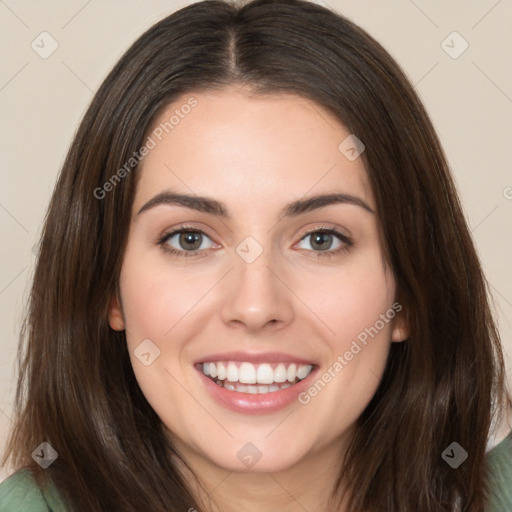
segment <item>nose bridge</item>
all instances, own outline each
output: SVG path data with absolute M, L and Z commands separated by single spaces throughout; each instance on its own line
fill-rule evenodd
M 231 273 L 229 285 L 222 308 L 223 319 L 226 323 L 235 322 L 245 324 L 248 329 L 255 330 L 262 328 L 267 324 L 283 324 L 289 322 L 292 316 L 292 305 L 290 301 L 290 292 L 280 279 L 275 276 L 279 274 L 279 266 L 275 255 L 270 247 L 270 237 L 265 238 L 267 246 L 263 246 L 253 236 L 248 236 L 236 247 L 234 257 L 234 269 Z

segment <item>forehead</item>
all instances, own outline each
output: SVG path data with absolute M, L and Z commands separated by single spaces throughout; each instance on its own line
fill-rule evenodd
M 232 87 L 221 91 L 186 93 L 167 106 L 153 121 L 147 133 L 152 147 L 139 165 L 137 191 L 134 210 L 154 195 L 168 189 L 190 194 L 214 196 L 229 203 L 234 200 L 247 206 L 270 208 L 274 201 L 280 205 L 291 198 L 336 191 L 357 195 L 374 208 L 373 199 L 362 158 L 348 159 L 345 150 L 351 135 L 347 128 L 326 109 L 309 99 L 293 94 L 252 95 L 247 89 Z

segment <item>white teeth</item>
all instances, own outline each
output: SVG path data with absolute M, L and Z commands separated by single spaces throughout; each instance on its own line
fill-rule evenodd
M 219 380 L 225 380 L 226 378 L 227 371 L 226 368 L 222 362 L 218 362 L 220 363 L 217 363 L 217 370 L 218 374 L 217 377 Z
M 235 382 L 238 381 L 239 377 L 239 373 L 238 368 L 233 362 L 229 362 L 227 368 L 226 376 L 227 380 L 231 382 Z
M 232 361 L 227 362 L 213 362 L 203 363 L 202 367 L 203 373 L 211 378 L 215 381 L 226 381 L 230 383 L 245 384 L 249 385 L 254 384 L 259 384 L 263 386 L 246 386 L 249 391 L 243 391 L 252 393 L 253 387 L 256 392 L 272 392 L 283 388 L 285 384 L 291 385 L 295 384 L 297 380 L 303 380 L 312 372 L 312 365 L 307 364 L 283 363 L 276 364 L 266 363 L 255 365 L 248 362 L 243 362 L 239 363 Z M 262 389 L 266 389 L 266 391 L 258 391 L 258 387 Z M 277 384 L 283 384 L 275 389 Z
M 257 373 L 257 382 L 261 384 L 272 384 L 274 381 L 274 372 L 272 368 L 269 364 L 262 364 L 258 366 Z
M 239 371 L 239 376 L 238 378 L 239 382 L 249 384 L 256 384 L 256 370 L 253 364 L 247 362 L 243 362 L 240 366 Z
M 286 368 L 284 364 L 280 363 L 276 368 L 274 371 L 274 382 L 278 382 L 281 383 L 286 381 L 287 379 L 287 372 Z
M 283 384 L 267 386 L 268 385 L 245 385 L 237 383 L 232 383 L 225 381 L 216 380 L 216 384 L 227 389 L 231 391 L 247 393 L 252 394 L 264 394 L 281 390 L 282 389 L 286 389 L 292 385 L 288 382 Z
M 297 368 L 295 364 L 293 363 L 288 367 L 287 374 L 287 380 L 292 383 L 296 376 Z
M 302 380 L 308 376 L 311 370 L 311 369 L 310 365 L 300 365 L 298 369 L 297 370 L 297 377 Z

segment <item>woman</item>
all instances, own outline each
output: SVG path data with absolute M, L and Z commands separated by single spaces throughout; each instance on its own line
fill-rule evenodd
M 124 55 L 97 92 L 68 153 L 49 208 L 32 291 L 17 400 L 17 416 L 5 459 L 17 470 L 0 488 L 2 510 L 146 511 L 291 510 L 358 512 L 393 511 L 501 511 L 511 507 L 512 435 L 486 455 L 487 440 L 510 404 L 500 343 L 486 295 L 487 287 L 440 144 L 422 105 L 399 67 L 377 42 L 346 19 L 322 7 L 302 0 L 256 0 L 239 7 L 217 0 L 209 0 L 185 7 L 149 29 Z

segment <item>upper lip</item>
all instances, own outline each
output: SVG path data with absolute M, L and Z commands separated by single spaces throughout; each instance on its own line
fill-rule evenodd
M 280 352 L 268 352 L 256 353 L 237 351 L 218 353 L 209 355 L 196 360 L 194 364 L 209 362 L 229 361 L 248 362 L 255 364 L 268 363 L 277 363 L 282 362 L 314 365 L 313 361 L 292 355 Z

